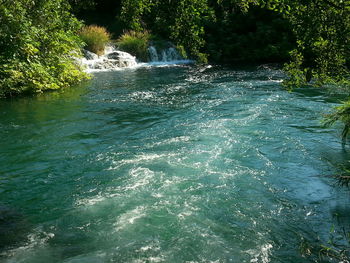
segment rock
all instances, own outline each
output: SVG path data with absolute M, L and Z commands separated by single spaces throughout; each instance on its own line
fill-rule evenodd
M 136 58 L 130 54 L 122 51 L 115 51 L 106 55 L 110 62 L 117 65 L 122 68 L 125 67 L 131 67 L 137 65 Z
M 81 64 L 87 68 L 87 69 L 94 70 L 113 70 L 123 68 L 133 67 L 137 65 L 136 58 L 130 54 L 125 52 L 114 50 L 113 51 L 102 56 L 98 56 L 95 54 L 86 50 L 83 50 L 85 57 L 86 58 L 81 59 Z
M 104 59 L 100 61 L 98 61 L 92 65 L 93 69 L 107 70 L 116 69 L 120 68 L 122 63 L 121 61 L 114 59 Z
M 98 55 L 94 53 L 87 50 L 83 49 L 83 53 L 84 57 L 88 60 L 93 60 L 98 59 Z
M 115 51 L 106 55 L 108 59 L 118 59 L 122 56 L 121 51 Z

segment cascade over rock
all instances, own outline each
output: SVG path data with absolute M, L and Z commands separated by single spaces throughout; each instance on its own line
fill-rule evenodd
M 86 68 L 87 71 L 103 71 L 116 70 L 128 68 L 132 68 L 146 66 L 158 66 L 180 64 L 186 64 L 191 63 L 194 61 L 184 59 L 173 46 L 159 50 L 154 46 L 149 46 L 148 50 L 150 59 L 149 63 L 138 63 L 136 58 L 129 53 L 118 50 L 112 45 L 107 45 L 103 55 L 99 56 L 96 54 L 87 50 L 83 50 L 84 57 L 81 59 L 76 59 L 78 64 Z
M 174 47 L 170 47 L 159 50 L 154 46 L 150 46 L 148 49 L 149 56 L 150 58 L 150 62 L 169 62 L 184 61 L 184 59 L 178 52 Z
M 128 53 L 120 51 L 114 51 L 106 55 L 109 60 L 116 60 L 120 68 L 121 67 L 131 67 L 136 65 L 135 57 L 134 57 Z
M 104 55 L 100 56 L 87 50 L 83 50 L 84 58 L 79 62 L 86 67 L 88 71 L 99 70 L 114 70 L 122 68 L 128 68 L 137 66 L 136 58 L 130 54 L 122 51 L 116 50 L 114 46 L 106 46 L 105 50 Z
M 98 55 L 94 53 L 84 49 L 82 51 L 84 56 L 86 60 L 93 60 L 98 59 Z
M 153 62 L 155 61 L 159 61 L 158 56 L 157 49 L 153 46 L 149 46 L 148 49 L 150 59 L 151 63 L 153 60 Z

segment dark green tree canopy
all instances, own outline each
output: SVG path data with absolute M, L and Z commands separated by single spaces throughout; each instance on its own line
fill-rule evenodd
M 350 0 L 299 0 L 295 1 L 289 0 L 233 0 L 229 1 L 199 0 L 192 1 L 186 0 L 162 0 L 158 1 L 144 0 L 122 0 L 122 18 L 129 28 L 136 30 L 150 29 L 184 46 L 192 55 L 196 56 L 205 50 L 206 39 L 208 43 L 208 33 L 215 36 L 212 32 L 224 29 L 222 34 L 229 32 L 228 28 L 237 27 L 238 20 L 234 20 L 254 5 L 264 9 L 274 11 L 280 22 L 285 25 L 279 33 L 283 35 L 288 29 L 287 22 L 293 32 L 296 42 L 294 50 L 291 52 L 292 62 L 285 67 L 290 77 L 286 84 L 299 86 L 308 83 L 312 78 L 316 84 L 321 85 L 330 81 L 339 83 L 348 78 L 350 22 Z M 275 52 L 277 56 L 283 57 L 288 49 L 292 48 L 289 34 L 285 34 L 275 43 L 268 43 L 265 51 L 271 53 Z M 235 46 L 241 40 L 234 35 L 238 30 L 225 36 L 224 42 L 231 42 L 231 46 Z M 270 29 L 260 27 L 260 31 L 265 33 Z M 241 47 L 247 45 L 243 40 L 237 45 Z M 264 38 L 268 38 L 272 35 L 265 34 Z M 215 41 L 209 39 L 212 46 Z M 247 37 L 246 43 L 252 40 Z M 282 50 L 275 49 L 282 46 Z M 218 39 L 219 45 L 222 39 Z M 217 54 L 218 58 L 223 54 Z M 209 51 L 213 49 L 209 47 Z M 223 57 L 227 57 L 226 53 Z

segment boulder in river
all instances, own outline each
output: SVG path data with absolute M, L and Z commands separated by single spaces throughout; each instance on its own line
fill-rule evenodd
M 82 50 L 84 57 L 88 60 L 93 60 L 98 59 L 98 55 L 94 53 L 84 49 Z
M 131 67 L 137 65 L 135 57 L 128 53 L 121 51 L 114 51 L 106 55 L 109 60 L 114 60 L 113 62 L 118 64 L 119 67 Z
M 98 56 L 90 51 L 84 50 L 83 51 L 85 58 L 81 59 L 80 65 L 85 65 L 88 69 L 93 70 L 113 70 L 123 68 L 134 67 L 137 65 L 136 58 L 130 54 L 125 52 L 112 49 L 105 49 L 111 52 L 104 55 Z

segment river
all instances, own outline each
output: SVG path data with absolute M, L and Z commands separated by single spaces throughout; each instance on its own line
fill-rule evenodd
M 268 69 L 233 69 L 184 65 L 175 67 L 146 67 L 113 72 L 96 72 L 90 83 L 61 92 L 48 93 L 36 96 L 0 101 L 0 236 L 0 259 L 4 262 L 84 262 L 272 262 L 322 262 L 317 254 L 308 255 L 308 248 L 325 244 L 334 237 L 341 243 L 342 228 L 350 229 L 349 191 L 337 185 L 337 181 L 331 177 L 350 156 L 340 143 L 341 126 L 324 129 L 320 122 L 322 115 L 331 111 L 337 100 L 322 92 L 310 89 L 304 89 L 288 92 L 281 86 L 282 72 Z

